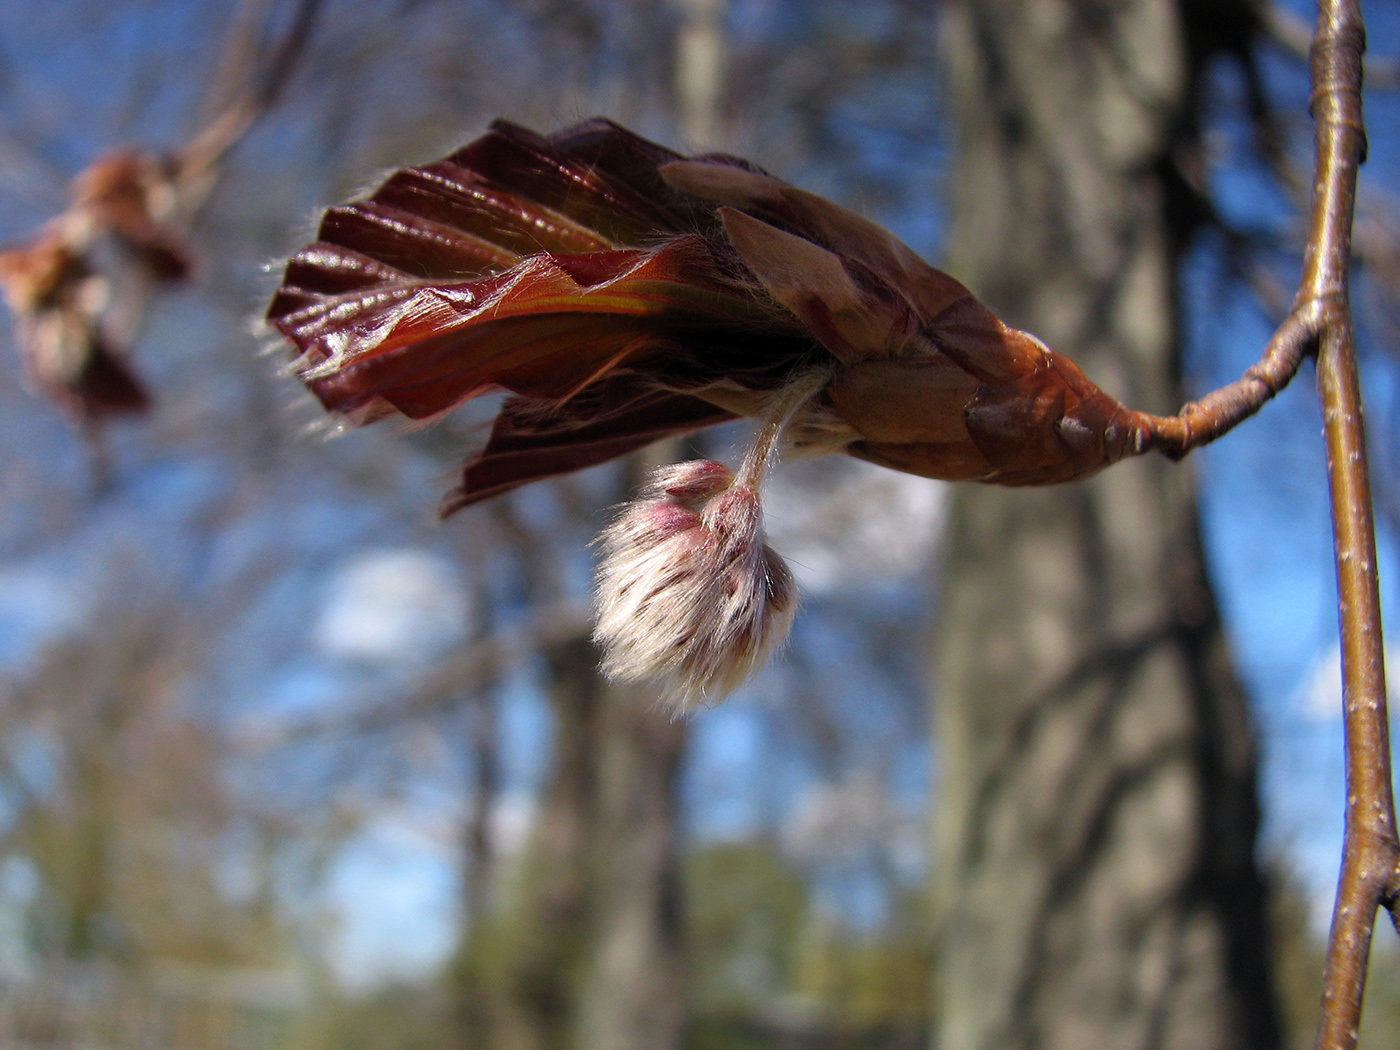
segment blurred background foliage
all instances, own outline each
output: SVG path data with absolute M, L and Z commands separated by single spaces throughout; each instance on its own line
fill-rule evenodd
M 428 431 L 376 427 L 326 441 L 320 413 L 284 374 L 256 324 L 283 257 L 310 238 L 318 210 L 372 184 L 390 168 L 448 153 L 499 116 L 545 130 L 597 112 L 680 149 L 723 148 L 867 214 L 936 261 L 944 244 L 953 155 L 939 48 L 939 6 L 898 0 L 812 4 L 785 0 L 324 0 L 280 97 L 223 161 L 216 186 L 187 229 L 195 280 L 151 296 L 131 357 L 157 399 L 152 414 L 103 428 L 100 451 L 56 408 L 25 393 L 12 339 L 0 361 L 0 704 L 0 1044 L 283 1048 L 912 1047 L 929 1045 L 941 984 L 926 830 L 935 801 L 928 645 L 938 604 L 945 488 L 850 462 L 789 465 L 777 473 L 768 511 L 775 545 L 795 564 L 806 600 L 789 652 L 726 707 L 671 724 L 644 697 L 597 681 L 586 639 L 590 541 L 636 474 L 623 464 L 534 488 L 435 525 L 432 506 L 485 418 L 470 408 Z M 1303 384 L 1199 463 L 1208 560 L 1261 732 L 1275 977 L 1287 1046 L 1309 1044 L 1320 981 L 1320 934 L 1340 812 L 1336 721 L 1312 713 L 1329 680 L 1309 685 L 1335 637 L 1314 397 Z M 18 243 L 65 206 L 65 183 L 113 146 L 178 150 L 226 100 L 231 39 L 271 46 L 293 17 L 290 3 L 187 0 L 0 2 L 0 240 Z M 1309 170 L 1305 66 L 1285 43 L 1287 20 L 1249 53 L 1281 137 L 1261 145 L 1242 54 L 1219 53 L 1192 72 L 1203 115 L 1201 173 L 1222 221 L 1203 225 L 1182 255 L 1181 362 L 1195 390 L 1235 376 L 1267 337 L 1271 290 L 1295 279 L 1298 217 L 1269 149 Z M 1375 102 L 1361 297 L 1389 567 L 1396 521 L 1394 313 L 1397 162 L 1392 102 Z M 1400 957 L 1381 935 L 1365 1037 L 1379 1045 L 1400 1035 Z M 1376 11 L 1372 50 L 1397 54 L 1394 11 Z M 704 436 L 705 454 L 727 455 L 738 433 Z M 1049 17 L 1068 5 L 1026 3 Z

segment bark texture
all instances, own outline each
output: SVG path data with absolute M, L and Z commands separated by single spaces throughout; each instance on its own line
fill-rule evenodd
M 934 716 L 941 750 L 941 807 L 935 830 L 941 900 L 939 1050 L 1042 1048 L 1273 1048 L 1280 1042 L 1268 964 L 1263 882 L 1253 859 L 1257 817 L 1254 742 L 1246 705 L 1231 666 L 1203 562 L 1189 469 L 1154 457 L 1120 465 L 1089 481 L 1040 491 L 959 486 L 954 502 Z M 950 269 L 1006 320 L 1072 355 L 1090 377 L 1135 409 L 1171 413 L 1179 404 L 1175 272 L 1182 238 L 1172 165 L 1193 153 L 1195 93 L 1206 49 L 1192 21 L 1216 15 L 1160 0 L 956 0 L 948 4 L 942 41 L 957 142 Z
M 597 674 L 598 651 L 584 638 L 550 647 L 544 655 L 555 722 L 552 771 L 530 843 L 503 913 L 472 947 L 468 978 L 480 981 L 485 1006 L 479 1030 L 466 1032 L 467 1045 L 495 1050 L 671 1050 L 680 1043 L 683 961 L 680 922 L 674 788 L 686 727 L 661 713 L 653 698 L 609 684 Z

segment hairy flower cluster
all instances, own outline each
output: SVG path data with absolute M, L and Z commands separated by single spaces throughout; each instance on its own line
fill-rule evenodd
M 603 556 L 597 578 L 599 612 L 594 636 L 604 651 L 603 673 L 621 681 L 657 681 L 666 689 L 665 699 L 679 712 L 726 697 L 787 637 L 798 604 L 794 580 L 781 558 L 764 542 L 758 487 L 717 462 L 700 460 L 668 466 L 655 473 L 646 489 L 602 535 Z

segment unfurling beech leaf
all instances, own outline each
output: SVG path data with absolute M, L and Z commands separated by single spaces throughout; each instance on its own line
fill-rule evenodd
M 611 459 L 658 439 L 742 416 L 763 416 L 796 376 L 830 376 L 791 418 L 786 439 L 808 451 L 845 453 L 916 475 L 1014 485 L 1047 484 L 1079 478 L 1159 444 L 1148 417 L 1124 408 L 1036 338 L 1005 326 L 956 280 L 926 264 L 892 235 L 854 213 L 788 185 L 738 158 L 716 154 L 687 159 L 600 118 L 545 137 L 504 122 L 443 161 L 397 172 L 368 199 L 329 210 L 315 242 L 293 256 L 268 314 L 271 324 L 296 345 L 298 373 L 327 409 L 361 422 L 393 414 L 427 420 L 488 391 L 509 392 L 484 450 L 467 462 L 446 512 L 527 483 Z

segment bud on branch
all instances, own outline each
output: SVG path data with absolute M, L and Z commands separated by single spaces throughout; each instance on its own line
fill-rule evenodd
M 1167 419 L 1127 409 L 1092 383 L 1070 360 L 1002 322 L 955 279 L 931 267 L 888 232 L 844 208 L 782 182 L 741 158 L 717 154 L 686 158 L 599 118 L 545 137 L 504 122 L 443 161 L 397 172 L 367 199 L 327 211 L 316 242 L 293 255 L 267 317 L 297 349 L 295 369 L 327 409 L 361 423 L 393 414 L 426 421 L 488 391 L 509 392 L 484 449 L 468 461 L 443 513 L 528 483 L 609 460 L 657 440 L 742 416 L 765 420 L 741 474 L 704 498 L 678 494 L 718 465 L 686 464 L 662 473 L 604 537 L 602 639 L 615 646 L 607 666 L 620 677 L 678 676 L 685 696 L 726 692 L 791 619 L 790 577 L 762 542 L 757 481 L 780 436 L 805 454 L 844 453 L 912 474 L 949 480 L 1035 486 L 1083 478 L 1123 458 L 1155 449 L 1176 457 L 1230 429 L 1287 383 L 1309 345 L 1312 328 L 1284 334 L 1245 379 Z M 655 642 L 632 642 L 626 621 L 653 623 Z M 713 657 L 720 637 L 736 639 L 723 661 Z

